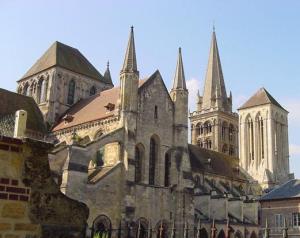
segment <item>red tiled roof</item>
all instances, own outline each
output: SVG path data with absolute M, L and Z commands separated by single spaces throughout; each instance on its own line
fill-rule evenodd
M 74 105 L 68 110 L 66 112 L 52 130 L 52 132 L 56 132 L 56 131 L 68 128 L 79 125 L 84 123 L 106 118 L 110 117 L 115 115 L 116 110 L 109 111 L 106 107 L 109 103 L 115 105 L 115 110 L 117 107 L 117 102 L 119 98 L 120 87 L 114 87 L 114 88 L 107 90 L 101 92 L 88 98 L 81 100 Z M 72 118 L 67 124 L 63 118 L 68 114 L 68 119 Z M 146 80 L 139 80 L 139 88 L 144 84 Z

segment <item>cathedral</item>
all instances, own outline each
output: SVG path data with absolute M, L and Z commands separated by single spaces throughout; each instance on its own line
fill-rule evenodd
M 48 155 L 51 172 L 62 192 L 70 198 L 83 202 L 89 209 L 87 237 L 95 237 L 101 233 L 113 238 L 123 234 L 129 237 L 173 237 L 191 236 L 196 233 L 202 237 L 217 237 L 258 238 L 260 224 L 258 198 L 263 192 L 290 179 L 288 141 L 288 113 L 270 94 L 266 89 L 261 88 L 234 113 L 232 107 L 233 95 L 226 90 L 215 30 L 213 30 L 203 92 L 197 95 L 196 111 L 189 113 L 188 106 L 189 93 L 186 84 L 182 51 L 179 47 L 172 89 L 168 90 L 159 71 L 146 78 L 140 76 L 136 54 L 133 26 L 132 26 L 119 79 L 119 86 L 113 86 L 109 65 L 103 75 L 76 49 L 59 42 L 54 43 L 18 82 L 17 93 L 34 99 L 40 110 L 46 127 L 43 131 L 34 130 L 34 121 L 27 120 L 25 136 L 50 142 L 55 145 Z M 190 120 L 191 139 L 187 138 L 189 133 L 188 120 Z M 18 107 L 30 113 L 30 107 L 26 104 L 26 108 Z M 0 114 L 9 113 L 3 109 Z M 4 92 L 0 91 L 2 98 Z

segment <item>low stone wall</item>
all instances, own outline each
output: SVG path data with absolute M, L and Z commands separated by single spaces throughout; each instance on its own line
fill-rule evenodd
M 6 137 L 0 137 L 0 238 L 54 238 L 59 237 L 78 238 L 85 237 L 86 223 L 89 211 L 85 204 L 79 202 L 71 199 L 62 194 L 58 186 L 54 181 L 51 175 L 48 162 L 47 153 L 51 145 L 43 142 L 27 139 L 22 140 Z

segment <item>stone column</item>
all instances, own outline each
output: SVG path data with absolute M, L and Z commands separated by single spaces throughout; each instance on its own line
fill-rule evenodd
M 197 143 L 197 129 L 199 128 L 196 128 L 196 125 L 192 124 L 191 125 L 191 143 L 194 145 L 198 144 Z
M 221 123 L 219 119 L 217 119 L 215 120 L 214 133 L 214 145 L 213 145 L 216 151 L 217 151 L 221 150 L 218 148 L 220 148 L 219 144 L 220 136 L 220 125 Z
M 239 150 L 240 164 L 242 168 L 247 169 L 246 158 L 246 152 L 245 154 L 246 148 L 245 149 L 246 145 L 245 142 L 246 137 L 245 128 L 245 122 L 244 124 L 240 118 L 239 123 L 239 128 L 240 126 L 239 135 L 239 141 L 238 139 L 239 145 Z

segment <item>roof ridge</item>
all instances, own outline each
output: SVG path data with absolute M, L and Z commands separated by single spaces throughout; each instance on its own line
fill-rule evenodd
M 268 91 L 268 90 L 263 87 L 262 87 L 254 93 L 243 105 L 238 108 L 238 110 L 243 109 L 268 104 L 272 104 L 286 111 L 287 111 L 286 109 L 281 106 L 278 102 Z

